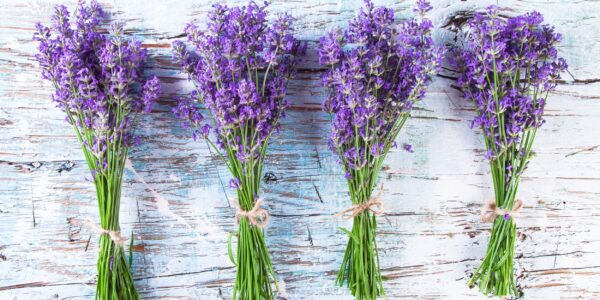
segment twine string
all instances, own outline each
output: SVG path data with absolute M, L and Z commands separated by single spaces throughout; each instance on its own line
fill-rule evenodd
M 270 217 L 269 213 L 261 207 L 263 200 L 259 198 L 254 204 L 253 208 L 249 211 L 242 210 L 240 206 L 238 206 L 236 211 L 235 216 L 236 223 L 239 223 L 239 218 L 247 218 L 250 223 L 255 226 L 259 228 L 264 228 L 268 225 Z
M 502 209 L 497 206 L 494 199 L 491 199 L 484 207 L 482 211 L 481 218 L 483 222 L 488 223 L 493 223 L 495 219 L 499 216 L 503 216 L 507 220 L 514 217 L 519 214 L 523 207 L 523 201 L 519 199 L 515 201 L 512 209 L 508 210 Z
M 358 215 L 364 211 L 370 211 L 376 215 L 380 215 L 384 213 L 383 204 L 380 199 L 381 195 L 383 191 L 383 184 L 381 184 L 379 190 L 375 196 L 373 196 L 367 201 L 363 203 L 354 205 L 347 209 L 334 215 L 344 220 L 348 220 Z
M 128 239 L 122 236 L 121 237 L 120 231 L 116 231 L 105 229 L 95 223 L 91 220 L 87 218 L 84 222 L 85 227 L 87 227 L 93 231 L 101 235 L 105 234 L 109 236 L 114 243 L 120 246 L 123 246 L 127 240 Z

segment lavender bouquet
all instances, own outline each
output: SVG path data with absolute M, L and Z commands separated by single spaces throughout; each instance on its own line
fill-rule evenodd
M 96 299 L 139 299 L 130 270 L 131 264 L 131 244 L 128 261 L 125 255 L 123 245 L 126 239 L 120 236 L 119 213 L 122 177 L 128 149 L 139 142 L 133 131 L 138 113 L 149 112 L 159 93 L 159 82 L 156 77 L 143 84 L 143 69 L 146 53 L 139 42 L 126 39 L 120 25 L 115 25 L 109 35 L 103 34 L 100 25 L 104 13 L 95 1 L 88 6 L 81 1 L 72 18 L 64 5 L 56 5 L 51 28 L 37 23 L 34 38 L 39 44 L 37 58 L 42 70 L 42 77 L 52 82 L 55 90 L 52 99 L 57 106 L 66 113 L 66 119 L 73 127 L 80 143 L 96 190 L 101 225 L 97 228 L 100 234 L 100 252 L 97 264 L 98 271 Z
M 262 201 L 258 197 L 267 147 L 270 137 L 280 129 L 279 119 L 285 116 L 284 111 L 287 105 L 285 98 L 287 83 L 293 74 L 297 55 L 304 55 L 305 45 L 298 42 L 293 36 L 293 18 L 286 14 L 279 16 L 269 24 L 267 20 L 266 3 L 263 7 L 251 2 L 246 7 L 230 7 L 216 4 L 208 16 L 207 28 L 203 31 L 191 23 L 184 29 L 189 41 L 195 48 L 196 52 L 189 52 L 180 40 L 173 43 L 176 60 L 181 63 L 190 80 L 194 82 L 196 88 L 191 95 L 191 99 L 180 99 L 174 113 L 184 121 L 184 126 L 192 128 L 194 139 L 202 136 L 224 162 L 233 176 L 229 185 L 237 191 L 238 210 L 235 215 L 239 225 L 236 261 L 231 246 L 231 235 L 229 242 L 229 256 L 237 268 L 233 299 L 274 299 L 270 276 L 275 280 L 275 275 L 265 242 L 263 229 L 268 221 L 268 213 L 260 207 Z M 204 123 L 201 113 L 202 103 L 212 116 L 216 141 L 210 136 L 211 125 Z
M 458 84 L 464 92 L 465 97 L 472 100 L 477 115 L 472 124 L 482 130 L 487 151 L 485 156 L 489 161 L 494 186 L 495 200 L 489 203 L 482 217 L 484 221 L 493 222 L 492 231 L 485 259 L 471 278 L 470 285 L 478 283 L 481 293 L 499 296 L 514 296 L 518 294 L 513 273 L 513 262 L 516 225 L 514 218 L 523 205 L 516 197 L 520 179 L 533 154 L 532 145 L 538 129 L 544 123 L 543 114 L 549 92 L 554 90 L 560 73 L 567 68 L 565 61 L 557 56 L 556 44 L 561 40 L 561 34 L 555 33 L 553 27 L 542 23 L 544 19 L 540 13 L 533 12 L 506 19 L 499 17 L 497 6 L 490 6 L 485 13 L 477 13 L 469 23 L 470 33 L 467 37 L 467 43 L 459 58 L 460 75 Z
M 415 10 L 420 16 L 403 22 L 398 27 L 394 28 L 394 12 L 386 7 L 374 7 L 371 1 L 367 0 L 357 17 L 349 22 L 348 31 L 333 30 L 319 40 L 319 62 L 328 68 L 321 80 L 328 90 L 328 96 L 324 103 L 324 109 L 332 115 L 332 126 L 329 142 L 330 149 L 337 153 L 346 174 L 351 201 L 354 206 L 342 214 L 345 219 L 353 218 L 352 231 L 341 229 L 350 236 L 336 283 L 342 286 L 345 280 L 356 299 L 373 299 L 384 293 L 376 243 L 376 215 L 382 211 L 372 208 L 381 205 L 377 197 L 371 197 L 383 162 L 401 129 L 409 117 L 413 104 L 424 97 L 426 87 L 437 70 L 441 59 L 442 50 L 434 46 L 430 34 L 432 23 L 423 16 L 432 8 L 427 1 L 418 1 L 418 6 Z

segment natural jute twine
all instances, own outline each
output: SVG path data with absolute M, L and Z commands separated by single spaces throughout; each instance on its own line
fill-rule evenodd
M 348 220 L 358 215 L 362 212 L 367 210 L 372 212 L 373 214 L 378 215 L 383 214 L 383 204 L 380 200 L 380 197 L 383 191 L 383 183 L 375 196 L 373 196 L 367 201 L 363 203 L 354 205 L 350 208 L 349 208 L 334 215 L 337 217 L 339 217 L 343 220 Z M 375 206 L 378 209 L 374 209 Z
M 128 239 L 122 236 L 121 237 L 120 231 L 107 230 L 96 224 L 91 220 L 87 218 L 84 222 L 85 226 L 101 235 L 105 234 L 109 235 L 111 239 L 114 243 L 118 245 L 123 246 L 127 240 Z
M 481 218 L 483 222 L 488 223 L 493 223 L 495 219 L 499 216 L 503 216 L 507 220 L 512 217 L 516 216 L 520 212 L 523 207 L 523 200 L 517 199 L 514 203 L 512 210 L 506 210 L 499 208 L 496 204 L 494 199 L 491 199 L 484 207 L 482 211 Z
M 269 222 L 270 216 L 268 212 L 264 209 L 261 206 L 263 199 L 258 199 L 254 204 L 252 210 L 248 211 L 243 210 L 238 206 L 236 211 L 235 216 L 236 223 L 239 223 L 239 219 L 244 217 L 247 218 L 250 223 L 255 226 L 261 228 L 265 228 Z

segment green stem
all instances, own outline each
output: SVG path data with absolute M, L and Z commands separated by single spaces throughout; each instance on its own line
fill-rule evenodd
M 513 269 L 514 267 L 514 248 L 516 233 L 516 225 L 512 217 L 506 221 L 503 217 L 499 217 L 493 222 L 491 238 L 487 249 L 486 256 L 480 266 L 473 275 L 469 283 L 470 286 L 478 283 L 479 289 L 483 294 L 503 297 L 510 296 L 518 296 L 519 292 L 516 287 Z
M 351 232 L 346 231 L 350 237 L 340 269 L 335 283 L 342 287 L 346 281 L 348 287 L 355 298 L 361 300 L 363 299 L 368 300 L 374 299 L 384 294 L 382 278 L 380 271 L 380 264 L 376 241 L 376 217 L 370 210 L 366 210 L 353 217 L 353 224 Z M 353 200 L 353 203 L 362 203 L 367 202 L 372 190 L 372 185 L 365 194 L 353 194 L 360 198 Z
M 238 241 L 235 261 L 234 262 L 236 269 L 236 276 L 233 293 L 233 299 L 275 299 L 274 293 L 271 282 L 273 280 L 277 289 L 276 277 L 264 238 L 264 233 L 262 228 L 252 225 L 247 218 L 240 218 L 238 228 Z M 240 179 L 241 185 L 237 191 L 238 197 L 238 204 L 241 209 L 248 211 L 252 209 L 255 200 L 254 197 L 260 186 L 262 167 L 254 167 L 254 162 L 247 162 L 240 168 L 233 169 L 233 175 Z M 262 166 L 262 158 L 257 164 Z M 242 164 L 238 160 L 236 164 Z M 230 156 L 231 160 L 235 159 Z
M 109 235 L 105 234 L 100 236 L 100 250 L 97 265 L 98 275 L 96 291 L 96 299 L 101 300 L 110 300 L 115 299 L 134 300 L 141 299 L 136 289 L 130 268 L 131 267 L 125 254 L 124 246 L 114 243 Z M 117 184 L 112 186 L 113 189 L 109 191 L 105 182 L 109 180 L 106 176 L 101 176 L 95 181 L 99 182 L 96 186 L 100 211 L 100 222 L 103 229 L 119 231 L 119 217 L 121 182 L 121 177 L 115 179 Z

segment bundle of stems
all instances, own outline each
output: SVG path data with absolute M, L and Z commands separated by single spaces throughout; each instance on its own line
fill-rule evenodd
M 228 243 L 228 255 L 236 267 L 236 277 L 233 295 L 233 299 L 273 299 L 273 293 L 271 282 L 272 278 L 277 289 L 277 280 L 265 242 L 262 222 L 267 220 L 256 220 L 260 223 L 254 223 L 247 217 L 238 218 L 238 243 L 235 258 L 233 254 L 232 237 L 231 233 Z M 269 137 L 258 144 L 260 156 L 256 159 L 251 158 L 243 162 L 237 159 L 231 148 L 226 148 L 227 156 L 219 155 L 224 158 L 231 173 L 235 178 L 239 178 L 239 184 L 231 183 L 236 189 L 239 209 L 243 211 L 252 211 L 255 205 L 255 196 L 259 193 L 264 164 L 264 160 Z M 240 133 L 245 132 L 254 128 L 253 122 L 249 122 L 240 128 Z M 216 151 L 220 150 L 216 147 L 212 147 Z M 251 141 L 249 147 L 254 146 Z
M 158 98 L 159 82 L 155 77 L 143 84 L 143 69 L 146 53 L 139 42 L 129 40 L 124 37 L 121 25 L 115 25 L 107 36 L 99 26 L 104 13 L 95 1 L 88 6 L 81 1 L 71 21 L 66 6 L 58 5 L 52 18 L 53 25 L 50 29 L 38 23 L 34 40 L 39 42 L 37 58 L 42 69 L 42 77 L 52 82 L 55 90 L 53 100 L 66 114 L 66 119 L 73 127 L 92 176 L 91 181 L 95 187 L 101 226 L 96 226 L 100 234 L 100 251 L 97 263 L 98 276 L 96 290 L 96 299 L 139 299 L 130 270 L 132 260 L 131 243 L 127 259 L 123 245 L 126 239 L 120 235 L 119 215 L 122 179 L 129 148 L 137 143 L 137 137 L 132 134 L 138 113 L 150 111 L 152 103 Z
M 543 113 L 548 95 L 556 86 L 556 81 L 567 66 L 562 58 L 558 58 L 555 46 L 561 39 L 560 34 L 555 33 L 553 27 L 543 24 L 543 17 L 537 11 L 506 19 L 499 17 L 497 7 L 491 5 L 485 13 L 477 13 L 469 24 L 471 31 L 467 39 L 467 46 L 458 57 L 460 70 L 462 74 L 458 81 L 466 97 L 472 101 L 477 115 L 472 125 L 482 129 L 493 182 L 495 206 L 506 213 L 495 217 L 485 258 L 470 280 L 469 285 L 478 284 L 481 293 L 499 296 L 517 296 L 519 292 L 516 286 L 514 275 L 514 248 L 516 235 L 515 210 L 517 203 L 516 197 L 521 177 L 533 155 L 532 146 L 538 130 L 544 122 Z
M 352 293 L 358 299 L 374 299 L 384 293 L 379 257 L 376 239 L 376 216 L 378 212 L 370 209 L 366 209 L 354 216 L 351 231 L 340 227 L 349 237 L 342 262 L 336 278 L 336 283 L 342 287 L 346 281 Z M 351 201 L 354 206 L 361 206 L 370 200 L 383 162 L 393 142 L 408 118 L 410 113 L 403 113 L 396 121 L 393 131 L 384 143 L 385 149 L 382 156 L 375 156 L 371 153 L 366 153 L 366 159 L 373 162 L 371 166 L 357 169 L 347 169 L 346 172 L 351 175 L 347 182 Z M 361 147 L 371 149 L 371 142 L 356 138 L 355 143 Z M 375 144 L 381 141 L 374 140 Z

